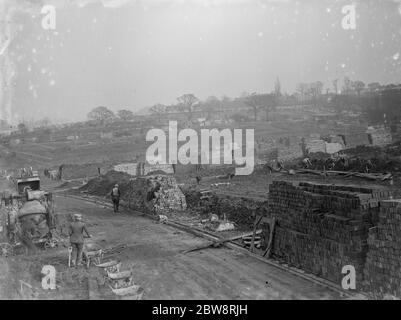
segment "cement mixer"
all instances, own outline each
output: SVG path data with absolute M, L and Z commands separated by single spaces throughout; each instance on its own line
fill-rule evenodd
M 55 227 L 54 220 L 54 201 L 51 193 L 40 190 L 40 179 L 36 171 L 32 171 L 31 175 L 20 175 L 14 179 L 15 189 L 3 191 L 1 195 L 0 212 L 0 256 L 6 256 L 29 251 L 35 251 L 41 247 L 46 249 L 57 246 L 57 242 L 54 238 L 52 233 Z

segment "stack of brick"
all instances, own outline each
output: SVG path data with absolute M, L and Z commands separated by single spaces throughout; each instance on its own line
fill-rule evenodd
M 6 206 L 1 206 L 0 209 L 0 242 L 5 242 L 7 239 L 7 223 L 8 213 L 5 207 Z
M 273 246 L 273 255 L 278 258 L 290 264 L 337 283 L 340 283 L 343 276 L 341 272 L 344 265 L 352 265 L 356 268 L 357 283 L 362 283 L 363 277 L 363 271 L 367 250 L 368 229 L 373 226 L 378 216 L 378 201 L 389 196 L 388 192 L 381 189 L 359 188 L 359 187 L 301 183 L 294 185 L 288 182 L 275 181 L 270 187 L 269 198 L 269 214 L 276 218 L 277 224 Z
M 367 290 L 381 297 L 387 294 L 393 295 L 397 297 L 401 297 L 401 210 L 401 200 L 388 200 L 386 201 L 381 201 L 380 206 L 379 221 L 378 226 L 370 229 L 368 241 L 369 249 L 364 272 L 365 276 L 365 285 Z

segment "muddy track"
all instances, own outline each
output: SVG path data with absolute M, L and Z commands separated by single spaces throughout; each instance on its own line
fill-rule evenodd
M 102 225 L 100 233 L 111 241 L 121 241 L 128 232 L 134 234 L 134 243 L 129 244 L 129 250 L 122 253 L 122 257 L 128 262 L 140 252 L 146 266 L 152 260 L 152 274 L 148 268 L 140 268 L 145 278 L 167 273 L 171 281 L 175 282 L 175 286 L 168 286 L 173 292 L 168 294 L 172 300 L 182 295 L 182 290 L 198 291 L 197 294 L 183 295 L 195 299 L 202 298 L 203 294 L 210 295 L 210 290 L 211 283 L 219 287 L 213 291 L 222 299 L 344 299 L 366 298 L 362 295 L 355 295 L 328 281 L 306 273 L 301 270 L 283 265 L 275 261 L 265 259 L 233 243 L 227 243 L 226 248 L 218 249 L 208 249 L 182 255 L 180 251 L 206 242 L 202 238 L 209 240 L 220 240 L 215 235 L 171 221 L 166 224 L 161 224 L 150 221 L 147 217 L 155 218 L 142 213 L 125 210 L 123 214 L 115 215 L 111 212 L 111 205 L 100 200 L 93 198 L 63 195 L 57 195 L 62 203 L 80 203 L 79 207 L 93 206 L 106 213 L 98 221 L 97 226 Z M 151 288 L 156 286 L 154 280 L 161 286 L 150 295 L 164 300 L 164 285 L 162 280 L 157 278 L 152 280 L 146 280 L 143 286 L 146 293 L 146 286 Z M 238 287 L 241 283 L 245 286 L 237 296 L 227 288 Z M 180 239 L 176 239 L 174 243 L 166 242 L 165 235 L 174 237 L 175 234 L 181 234 Z M 195 276 L 198 281 L 181 281 L 188 277 L 192 280 Z M 138 221 L 142 226 L 139 231 L 136 227 Z M 306 288 L 312 289 L 309 293 L 305 293 Z M 120 235 L 116 239 L 115 231 Z M 112 225 L 113 232 L 108 231 Z M 303 284 L 297 288 L 298 282 Z M 272 289 L 276 284 L 278 288 Z

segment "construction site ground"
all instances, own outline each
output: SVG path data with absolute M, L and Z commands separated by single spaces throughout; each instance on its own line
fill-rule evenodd
M 346 297 L 342 293 L 267 264 L 242 252 L 223 247 L 206 249 L 185 254 L 180 253 L 184 250 L 206 243 L 205 239 L 134 213 L 125 211 L 115 215 L 107 205 L 59 195 L 55 198 L 57 213 L 64 214 L 79 213 L 83 214 L 94 241 L 105 247 L 121 244 L 126 244 L 126 248 L 114 257 L 122 261 L 124 269 L 133 266 L 135 283 L 144 289 L 143 299 L 342 299 Z M 2 298 L 19 298 L 20 280 L 30 285 L 39 292 L 38 297 L 45 299 L 112 299 L 116 298 L 108 287 L 102 284 L 101 277 L 94 266 L 87 270 L 83 267 L 76 269 L 67 267 L 68 254 L 66 248 L 60 247 L 29 256 L 17 256 L 1 262 L 2 274 Z M 40 289 L 42 276 L 40 272 L 44 264 L 53 264 L 57 269 L 58 289 L 46 293 Z
M 285 173 L 269 173 L 260 171 L 248 176 L 235 176 L 231 181 L 227 178 L 215 177 L 203 177 L 201 181 L 197 186 L 195 178 L 184 176 L 182 177 L 178 176 L 177 181 L 187 187 L 190 185 L 200 189 L 210 189 L 217 193 L 243 197 L 250 197 L 267 198 L 270 184 L 275 180 L 294 182 L 307 181 L 316 183 L 329 184 L 354 185 L 369 187 L 383 188 L 390 189 L 394 197 L 401 196 L 400 192 L 401 180 L 399 176 L 394 176 L 394 184 L 390 185 L 389 181 L 372 181 L 365 179 L 353 177 L 344 178 L 338 177 L 327 177 L 308 174 L 298 174 L 292 175 Z

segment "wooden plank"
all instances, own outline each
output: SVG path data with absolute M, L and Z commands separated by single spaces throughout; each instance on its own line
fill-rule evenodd
M 276 223 L 274 216 L 272 219 L 272 224 L 271 222 L 270 229 L 269 242 L 268 246 L 266 250 L 263 254 L 263 256 L 264 258 L 267 254 L 267 258 L 269 258 L 271 253 L 272 245 L 274 237 L 275 221 Z
M 208 242 L 210 243 L 202 245 L 180 252 L 183 254 L 184 254 L 195 251 L 200 250 L 206 249 L 210 247 L 215 247 L 215 248 L 219 247 L 225 243 L 240 239 L 244 237 L 253 235 L 254 233 L 253 232 L 249 232 L 247 233 L 235 236 L 226 239 L 222 239 L 217 241 Z M 262 233 L 262 230 L 257 230 L 255 233 L 255 234 L 259 234 Z
M 264 216 L 257 217 L 256 215 L 254 225 L 252 238 L 250 247 L 250 251 L 253 252 L 254 250 L 254 244 L 256 232 L 256 229 L 259 224 L 261 221 L 263 217 Z

